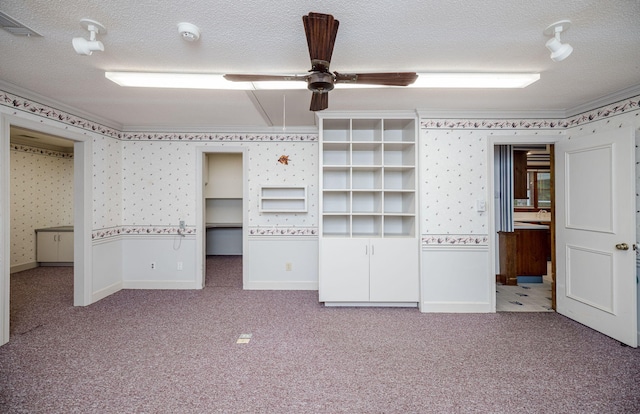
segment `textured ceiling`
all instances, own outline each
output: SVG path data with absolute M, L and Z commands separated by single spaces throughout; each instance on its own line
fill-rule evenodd
M 310 66 L 301 16 L 311 11 L 332 14 L 341 21 L 330 69 L 342 72 L 421 71 L 492 71 L 541 72 L 541 80 L 525 89 L 505 90 L 408 89 L 333 90 L 329 96 L 329 111 L 389 110 L 480 111 L 538 111 L 561 114 L 609 95 L 640 86 L 640 0 L 495 1 L 427 0 L 308 1 L 304 0 L 222 2 L 210 1 L 50 0 L 46 1 L 2 0 L 1 10 L 44 36 L 21 38 L 0 29 L 0 81 L 51 99 L 121 129 L 179 129 L 196 128 L 275 129 L 283 127 L 283 110 L 286 106 L 286 128 L 315 125 L 315 115 L 309 111 L 310 91 L 227 91 L 123 88 L 103 78 L 105 71 L 166 71 L 208 73 L 251 73 L 282 74 L 305 73 Z M 560 19 L 571 19 L 572 27 L 561 38 L 574 47 L 574 53 L 563 62 L 552 62 L 545 46 L 544 28 Z M 102 22 L 109 32 L 99 37 L 106 49 L 89 56 L 76 55 L 70 43 L 73 37 L 89 35 L 78 23 L 84 17 Z M 187 43 L 177 33 L 177 22 L 192 22 L 203 31 L 198 43 Z

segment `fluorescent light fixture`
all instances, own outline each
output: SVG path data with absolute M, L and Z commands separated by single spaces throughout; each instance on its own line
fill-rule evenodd
M 412 84 L 407 86 L 413 88 L 523 88 L 535 82 L 540 79 L 540 74 L 536 73 L 419 73 L 418 79 Z
M 206 89 L 249 90 L 272 90 L 307 89 L 307 82 L 299 81 L 232 82 L 227 80 L 220 74 L 153 73 L 137 72 L 105 72 L 106 78 L 122 86 L 131 87 Z M 407 87 L 414 88 L 523 88 L 540 79 L 540 75 L 536 73 L 419 73 L 417 81 Z M 341 83 L 336 83 L 336 88 L 344 89 L 351 88 L 375 88 L 384 87 L 399 88 L 394 86 Z
M 221 89 L 250 90 L 254 89 L 250 82 L 232 82 L 228 81 L 220 74 L 196 74 L 174 73 L 157 73 L 135 72 L 105 72 L 105 77 L 121 86 L 130 87 L 171 88 L 202 89 Z
M 253 89 L 258 90 L 293 90 L 300 89 L 307 90 L 307 82 L 303 81 L 264 81 L 262 82 L 252 82 Z M 237 83 L 236 81 L 231 83 Z

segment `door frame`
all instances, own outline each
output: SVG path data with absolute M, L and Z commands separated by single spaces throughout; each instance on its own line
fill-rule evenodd
M 556 144 L 564 135 L 564 131 L 560 134 L 536 135 L 492 135 L 487 137 L 487 155 L 488 187 L 487 192 L 488 198 L 487 202 L 488 226 L 488 237 L 489 271 L 488 276 L 490 280 L 488 284 L 489 289 L 490 307 L 490 312 L 496 312 L 496 270 L 498 246 L 498 238 L 496 230 L 495 209 L 494 203 L 496 187 L 495 178 L 495 161 L 494 150 L 496 145 L 513 145 L 536 144 Z M 555 255 L 552 248 L 552 259 Z M 552 231 L 552 240 L 555 237 Z M 552 210 L 552 218 L 554 213 Z
M 4 113 L 0 117 L 0 190 L 0 208 L 1 214 L 0 249 L 4 262 L 0 268 L 0 328 L 0 345 L 7 343 L 10 337 L 10 211 L 10 126 L 16 126 L 52 135 L 74 141 L 74 186 L 73 190 L 74 220 L 74 276 L 73 280 L 74 298 L 74 306 L 85 306 L 92 303 L 92 247 L 91 240 L 92 218 L 92 132 L 77 132 L 74 127 L 38 120 L 33 120 L 23 116 L 13 115 Z
M 242 250 L 243 288 L 247 281 L 248 267 L 247 259 L 248 247 L 248 208 L 247 204 L 248 198 L 248 164 L 247 147 L 243 146 L 229 146 L 222 144 L 218 145 L 201 146 L 196 148 L 196 228 L 196 270 L 195 281 L 196 285 L 204 289 L 206 278 L 206 227 L 204 187 L 205 162 L 207 162 L 207 154 L 224 153 L 239 153 L 242 155 L 243 185 L 243 197 L 242 202 L 243 214 L 242 237 Z

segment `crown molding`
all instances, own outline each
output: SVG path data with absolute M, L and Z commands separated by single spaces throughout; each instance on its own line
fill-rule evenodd
M 281 134 L 318 134 L 318 128 L 314 126 L 310 126 L 288 127 L 284 129 L 281 127 L 269 127 L 265 126 L 261 127 L 233 126 L 211 127 L 176 127 L 152 125 L 134 125 L 130 126 L 126 126 L 120 131 L 124 133 L 139 133 L 144 132 L 165 133 L 170 134 L 174 133 L 193 134 Z
M 331 118 L 416 118 L 417 114 L 416 110 L 398 110 L 376 111 L 340 111 L 324 110 L 320 112 L 316 112 L 316 119 Z
M 420 118 L 451 119 L 456 119 L 460 118 L 469 119 L 548 119 L 558 120 L 567 118 L 565 110 L 534 110 L 522 111 L 494 110 L 488 111 L 466 110 L 447 110 L 429 109 L 425 108 L 416 110 Z
M 636 96 L 640 96 L 640 85 L 634 85 L 634 86 L 620 90 L 620 91 L 613 93 L 566 110 L 566 118 L 595 110 Z
M 83 111 L 75 107 L 70 106 L 61 102 L 36 93 L 24 88 L 0 79 L 0 90 L 4 90 L 5 92 L 20 96 L 22 98 L 44 105 L 49 106 L 56 109 L 84 119 L 88 121 L 97 123 L 109 128 L 117 130 L 122 130 L 122 125 L 110 120 L 101 117 L 94 114 Z

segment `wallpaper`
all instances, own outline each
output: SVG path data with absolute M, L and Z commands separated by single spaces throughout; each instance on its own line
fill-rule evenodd
M 97 229 L 112 228 L 120 225 L 122 221 L 122 174 L 121 170 L 122 166 L 121 142 L 117 140 L 104 137 L 93 139 L 93 228 Z
M 73 155 L 54 151 L 43 150 L 21 145 L 11 145 L 10 158 L 10 213 L 11 227 L 10 266 L 31 263 L 36 261 L 36 238 L 34 230 L 40 228 L 73 224 Z
M 421 196 L 421 232 L 435 238 L 430 242 L 442 243 L 444 239 L 450 242 L 477 244 L 478 240 L 482 241 L 487 234 L 488 220 L 486 213 L 476 212 L 476 200 L 486 200 L 487 173 L 486 162 L 486 132 L 455 130 L 422 130 L 420 144 L 420 161 L 423 180 L 420 184 Z
M 236 142 L 209 144 L 208 146 L 222 146 L 247 147 L 248 170 L 248 228 L 259 228 L 251 234 L 276 234 L 284 228 L 296 228 L 295 234 L 314 232 L 317 227 L 317 196 L 318 144 L 314 141 L 305 142 L 285 141 Z M 122 190 L 123 196 L 122 223 L 125 228 L 152 226 L 157 233 L 159 227 L 176 226 L 183 219 L 189 227 L 195 226 L 196 216 L 196 148 L 203 146 L 203 142 L 165 141 L 133 141 L 122 141 Z M 259 213 L 260 188 L 262 184 L 281 185 L 306 185 L 308 189 L 308 201 L 309 211 L 305 213 Z M 279 161 L 283 155 L 288 159 L 287 164 Z M 128 228 L 129 232 L 139 230 Z M 288 229 L 285 234 L 293 234 Z

